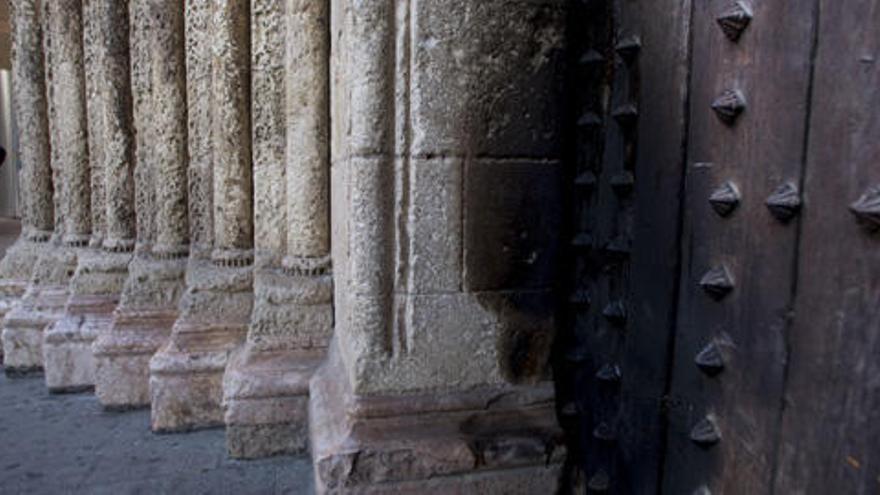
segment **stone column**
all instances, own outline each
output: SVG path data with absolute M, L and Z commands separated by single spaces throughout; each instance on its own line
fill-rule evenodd
M 177 315 L 177 306 L 183 290 L 188 251 L 187 172 L 187 137 L 184 36 L 184 0 L 134 0 L 129 3 L 133 119 L 136 143 L 134 174 L 134 202 L 137 216 L 135 253 L 110 330 L 100 334 L 93 346 L 96 364 L 96 395 L 106 408 L 142 407 L 149 404 L 149 361 L 159 347 L 166 342 Z M 116 239 L 126 232 L 131 232 L 130 210 L 112 207 L 107 219 L 106 249 L 124 249 L 132 244 L 130 239 Z M 126 182 L 111 182 L 108 176 L 107 189 L 131 196 L 131 190 Z
M 13 106 L 18 132 L 19 153 L 22 166 L 19 176 L 21 188 L 22 210 L 22 232 L 16 243 L 7 250 L 6 255 L 0 262 L 0 321 L 24 293 L 34 265 L 50 239 L 54 225 L 53 189 L 50 156 L 45 77 L 40 9 L 39 0 L 25 0 L 11 3 L 12 34 Z
M 68 286 L 76 267 L 78 252 L 88 244 L 91 234 L 90 201 L 90 182 L 88 158 L 82 21 L 82 3 L 78 0 L 60 0 L 56 2 L 45 2 L 40 5 L 40 17 L 43 27 L 51 153 L 55 231 L 50 246 L 41 252 L 25 294 L 18 305 L 5 316 L 3 334 L 3 340 L 7 373 L 14 374 L 41 369 L 43 365 L 43 330 L 62 317 L 68 296 Z
M 310 387 L 310 434 L 318 492 L 541 493 L 555 484 L 565 452 L 555 418 L 553 387 L 549 380 L 548 357 L 553 335 L 553 286 L 561 192 L 561 142 L 556 123 L 561 116 L 565 2 L 558 0 L 511 2 L 504 0 L 332 0 L 333 78 L 332 212 L 336 327 L 328 361 L 313 377 Z
M 253 92 L 261 96 L 252 102 L 253 125 L 256 237 L 255 301 L 245 345 L 231 357 L 224 379 L 224 401 L 228 451 L 233 457 L 248 458 L 305 452 L 307 444 L 308 383 L 318 363 L 323 359 L 332 331 L 332 283 L 329 254 L 329 158 L 328 154 L 329 98 L 329 2 L 318 0 L 259 0 L 253 2 L 252 33 Z
M 89 248 L 82 250 L 78 258 L 78 266 L 70 285 L 70 296 L 63 318 L 47 329 L 44 342 L 44 366 L 47 385 L 54 392 L 76 391 L 93 387 L 95 382 L 95 362 L 92 351 L 92 344 L 98 335 L 109 331 L 113 311 L 118 303 L 127 275 L 134 243 L 133 193 L 133 143 L 131 119 L 131 84 L 129 72 L 128 8 L 126 4 L 112 0 L 84 0 L 83 5 L 85 59 L 91 181 L 92 236 Z M 113 231 L 108 230 L 112 221 Z
M 250 8 L 248 0 L 211 0 L 206 33 L 209 38 L 211 68 L 210 123 L 212 166 L 212 249 L 210 259 L 193 259 L 187 271 L 187 289 L 180 303 L 180 315 L 175 323 L 170 341 L 152 358 L 150 365 L 150 385 L 152 400 L 152 428 L 156 431 L 174 431 L 222 424 L 222 379 L 229 355 L 244 339 L 253 303 L 253 208 L 250 106 Z M 197 1 L 189 15 L 203 15 L 202 4 Z M 199 35 L 189 30 L 188 35 Z

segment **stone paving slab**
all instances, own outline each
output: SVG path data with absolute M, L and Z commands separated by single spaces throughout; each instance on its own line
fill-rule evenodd
M 314 491 L 310 461 L 305 457 L 279 457 L 256 461 L 234 461 L 226 456 L 224 430 L 218 429 L 171 435 L 157 435 L 149 432 L 149 410 L 122 412 L 105 412 L 92 394 L 49 395 L 42 376 L 10 380 L 0 373 L 0 493 L 5 494 L 237 494 L 310 494 Z

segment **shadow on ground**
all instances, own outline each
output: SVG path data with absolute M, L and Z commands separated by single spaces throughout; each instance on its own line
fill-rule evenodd
M 49 395 L 41 376 L 9 380 L 0 371 L 0 493 L 5 494 L 238 494 L 313 494 L 311 466 L 307 458 L 279 457 L 256 461 L 235 461 L 226 457 L 224 431 L 220 429 L 173 435 L 155 435 L 149 431 L 149 410 L 118 413 L 103 411 L 93 394 Z

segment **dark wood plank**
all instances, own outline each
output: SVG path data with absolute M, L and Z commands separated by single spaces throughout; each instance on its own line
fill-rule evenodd
M 630 318 L 622 353 L 623 376 L 613 488 L 615 493 L 640 494 L 656 493 L 660 478 L 664 446 L 665 418 L 662 413 L 662 397 L 666 390 L 670 355 L 669 351 L 675 323 L 682 190 L 686 155 L 683 147 L 687 130 L 686 113 L 691 1 L 676 2 L 620 2 L 620 20 L 619 41 L 637 36 L 641 45 L 630 90 L 638 104 L 638 131 L 632 228 L 633 243 L 628 292 Z
M 870 187 L 880 185 L 880 0 L 822 0 L 805 189 L 805 206 L 790 361 L 776 494 L 875 494 L 880 492 L 880 237 L 859 227 L 847 206 L 859 199 Z
M 771 491 L 787 353 L 786 340 L 793 287 L 798 219 L 785 224 L 770 215 L 764 200 L 784 183 L 800 184 L 801 176 L 814 17 L 802 0 L 752 2 L 755 16 L 737 41 L 732 40 L 720 29 L 716 18 L 736 3 L 729 0 L 694 1 L 693 47 L 686 197 L 680 301 L 671 394 L 664 492 L 672 494 L 693 493 L 704 485 L 714 493 L 763 494 Z M 713 102 L 728 90 L 741 91 L 747 107 L 732 123 L 725 123 L 712 108 Z M 742 196 L 737 208 L 724 218 L 708 203 L 711 195 L 730 181 Z M 709 271 L 725 267 L 735 286 L 725 297 L 713 298 L 700 284 Z M 695 358 L 713 341 L 721 349 L 724 369 L 713 377 L 696 365 Z M 692 437 L 697 427 L 703 425 L 702 440 L 711 443 L 708 419 L 720 432 L 719 443 L 699 446 Z

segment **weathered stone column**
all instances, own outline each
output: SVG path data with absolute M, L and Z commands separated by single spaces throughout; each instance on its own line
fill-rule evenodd
M 119 301 L 134 246 L 133 183 L 132 170 L 134 161 L 131 116 L 131 91 L 128 31 L 128 8 L 126 4 L 112 0 L 85 0 L 83 4 L 85 59 L 91 181 L 92 237 L 89 248 L 82 250 L 78 258 L 78 266 L 70 285 L 70 296 L 63 318 L 47 329 L 44 342 L 44 364 L 47 387 L 54 392 L 74 391 L 93 387 L 95 382 L 95 363 L 91 345 L 98 335 L 109 330 L 112 313 Z
M 557 128 L 561 106 L 565 1 L 559 0 L 512 2 L 504 0 L 334 0 L 332 9 L 333 69 L 332 217 L 336 328 L 328 362 L 313 377 L 310 389 L 310 431 L 318 492 L 543 493 L 554 488 L 564 450 L 556 421 L 547 363 L 553 331 L 553 285 L 561 191 L 561 140 Z
M 50 246 L 42 252 L 36 264 L 27 290 L 20 303 L 4 319 L 3 339 L 7 373 L 13 374 L 43 368 L 43 330 L 62 317 L 68 296 L 68 285 L 76 267 L 78 251 L 87 246 L 91 235 L 90 200 L 90 182 L 88 157 L 82 18 L 82 5 L 80 0 L 61 0 L 41 3 L 40 14 L 43 26 L 48 103 L 49 129 L 54 190 L 55 235 Z
M 24 0 L 11 3 L 12 29 L 13 108 L 17 125 L 20 159 L 22 166 L 19 176 L 21 186 L 22 212 L 22 232 L 15 244 L 8 249 L 0 264 L 0 321 L 24 293 L 34 266 L 51 237 L 54 226 L 54 218 L 52 174 L 49 152 L 49 138 L 41 20 L 39 0 Z
M 158 432 L 222 425 L 222 377 L 231 351 L 240 345 L 245 336 L 253 301 L 253 206 L 250 107 L 250 6 L 248 0 L 211 0 L 208 28 L 211 64 L 210 127 L 213 164 L 212 168 L 213 248 L 210 259 L 193 259 L 187 271 L 187 288 L 180 304 L 180 315 L 175 323 L 170 341 L 152 358 L 150 365 L 150 385 L 152 400 L 152 428 Z M 187 11 L 192 16 L 202 11 Z
M 321 0 L 260 0 L 253 2 L 252 34 L 253 92 L 261 97 L 253 99 L 253 125 L 256 237 L 255 301 L 246 343 L 231 359 L 224 378 L 224 401 L 228 451 L 233 457 L 247 458 L 304 452 L 307 445 L 308 383 L 317 365 L 323 360 L 332 331 L 332 283 L 329 254 L 329 83 L 329 2 Z
M 142 407 L 149 404 L 149 361 L 158 348 L 166 342 L 177 314 L 177 306 L 183 289 L 188 250 L 187 173 L 187 113 L 184 41 L 184 0 L 135 0 L 129 3 L 131 60 L 131 79 L 136 146 L 134 176 L 134 201 L 137 216 L 135 256 L 129 266 L 129 273 L 109 331 L 101 333 L 93 346 L 96 364 L 96 393 L 103 406 L 110 408 Z M 132 241 L 118 238 L 131 228 L 127 222 L 129 210 L 111 207 L 112 214 L 108 212 L 106 248 L 130 246 Z M 107 187 L 111 202 L 116 201 L 114 190 L 131 195 L 126 182 L 112 183 L 108 177 Z

